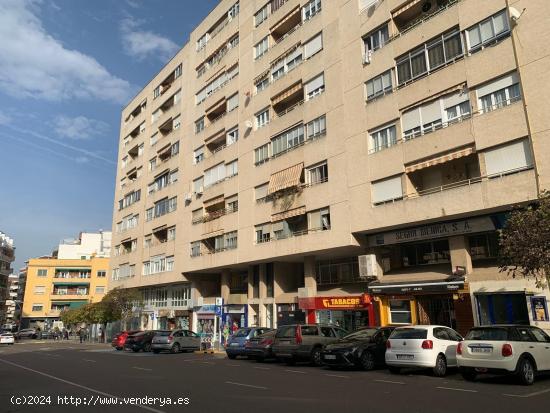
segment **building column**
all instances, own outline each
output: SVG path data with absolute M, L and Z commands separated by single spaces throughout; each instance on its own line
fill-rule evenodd
M 304 256 L 304 286 L 307 290 L 307 295 L 312 297 L 317 295 L 316 269 L 316 265 L 315 256 Z
M 451 258 L 451 262 L 453 271 L 455 270 L 457 266 L 465 267 L 465 274 L 470 274 L 472 271 L 472 264 L 471 257 L 469 251 L 468 241 L 466 237 L 462 235 L 449 238 L 449 246 Z
M 230 293 L 230 271 L 227 269 L 223 269 L 221 273 L 221 286 L 220 290 L 222 299 L 223 298 L 225 304 L 228 301 Z
M 266 264 L 260 264 L 259 267 L 259 299 L 263 299 L 267 297 L 267 293 L 266 272 Z
M 254 298 L 254 283 L 253 285 L 254 279 L 254 270 L 253 266 L 248 266 L 247 275 L 247 286 L 248 284 L 247 293 L 247 299 L 249 300 Z

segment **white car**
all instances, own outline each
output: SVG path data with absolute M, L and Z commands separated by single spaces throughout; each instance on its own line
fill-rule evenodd
M 474 381 L 478 374 L 484 373 L 499 374 L 515 374 L 522 384 L 529 385 L 534 383 L 536 372 L 550 370 L 550 338 L 542 329 L 532 326 L 504 325 L 474 327 L 468 332 L 465 341 L 461 342 L 457 348 L 457 358 L 460 371 L 465 380 Z
M 14 337 L 12 333 L 3 333 L 1 334 L 0 335 L 0 344 L 8 344 L 13 345 L 15 340 L 14 341 Z
M 400 327 L 395 329 L 390 336 L 386 344 L 385 360 L 391 373 L 399 373 L 401 368 L 411 367 L 428 368 L 433 369 L 434 375 L 440 377 L 445 376 L 448 367 L 453 367 L 457 365 L 456 358 L 456 352 L 457 344 L 463 340 L 460 334 L 454 330 L 445 326 L 429 325 L 417 325 L 419 326 Z

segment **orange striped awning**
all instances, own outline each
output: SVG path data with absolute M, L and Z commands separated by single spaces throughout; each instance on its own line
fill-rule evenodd
M 423 0 L 413 0 L 411 1 L 402 7 L 398 9 L 394 12 L 392 13 L 392 17 L 394 18 L 401 14 L 415 5 L 421 2 Z
M 302 172 L 304 167 L 304 163 L 303 162 L 283 170 L 275 173 L 271 175 L 268 187 L 268 195 L 269 195 L 282 190 L 299 185 Z
M 457 159 L 471 155 L 475 152 L 475 148 L 471 147 L 454 152 L 438 157 L 418 163 L 405 167 L 405 173 L 410 173 L 422 169 L 444 163 Z
M 273 222 L 275 222 L 290 218 L 296 216 L 303 215 L 306 213 L 306 209 L 305 205 L 300 207 L 296 208 L 278 213 L 272 215 L 271 220 Z
M 272 104 L 272 105 L 276 105 L 284 100 L 290 96 L 300 91 L 303 87 L 301 81 L 299 81 L 299 82 L 282 92 L 275 96 L 271 98 Z

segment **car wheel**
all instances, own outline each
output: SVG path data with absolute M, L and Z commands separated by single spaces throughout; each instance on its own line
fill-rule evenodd
M 401 368 L 399 367 L 392 366 L 388 366 L 388 371 L 389 369 L 390 373 L 395 374 L 400 374 Z
M 234 354 L 232 354 L 228 353 L 227 356 L 229 359 L 236 359 L 236 355 Z
M 360 367 L 364 370 L 368 371 L 373 370 L 375 366 L 375 362 L 373 353 L 369 351 L 364 351 L 360 358 Z
M 461 370 L 460 372 L 464 380 L 469 381 L 475 381 L 477 374 L 473 369 L 463 369 L 465 370 Z
M 158 349 L 153 349 L 153 353 L 155 354 L 159 354 L 160 352 L 160 350 Z
M 178 343 L 174 343 L 174 344 L 171 349 L 171 353 L 179 353 L 180 351 L 180 345 Z
M 143 348 L 143 351 L 146 352 L 150 352 L 152 348 L 150 343 L 146 343 Z
M 314 366 L 319 367 L 323 365 L 322 360 L 321 354 L 322 350 L 320 347 L 317 347 L 313 349 L 311 355 L 311 361 Z
M 447 369 L 447 363 L 445 357 L 441 354 L 440 353 L 437 357 L 435 365 L 433 369 L 433 374 L 437 377 L 443 377 L 446 375 Z
M 137 348 L 133 348 L 133 350 L 132 348 L 133 352 L 137 353 L 138 351 L 139 353 L 139 349 Z
M 517 370 L 517 376 L 521 384 L 526 385 L 532 385 L 535 380 L 535 369 L 532 362 L 528 358 L 523 358 L 519 360 Z

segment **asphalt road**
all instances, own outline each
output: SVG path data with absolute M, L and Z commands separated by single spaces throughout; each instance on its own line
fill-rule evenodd
M 244 359 L 230 360 L 222 355 L 184 354 L 162 354 L 117 352 L 105 346 L 33 341 L 0 348 L 0 412 L 74 412 L 79 402 L 78 411 L 101 412 L 220 412 L 224 413 L 267 412 L 408 412 L 485 412 L 546 411 L 550 405 L 550 376 L 543 376 L 531 387 L 518 386 L 512 379 L 499 377 L 486 378 L 474 383 L 465 382 L 455 371 L 445 378 L 437 378 L 424 371 L 406 371 L 400 375 L 393 375 L 385 370 L 369 372 L 315 368 L 303 363 L 292 367 L 276 363 L 260 363 Z M 167 398 L 180 405 L 167 404 Z M 157 398 L 154 402 L 144 397 Z M 142 398 L 134 401 L 125 398 Z

